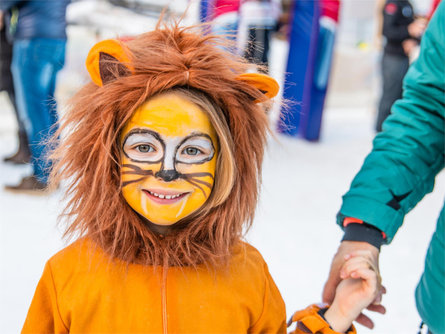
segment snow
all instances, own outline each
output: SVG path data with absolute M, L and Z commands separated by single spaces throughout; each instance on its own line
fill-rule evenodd
M 359 102 L 360 92 L 342 93 L 340 100 L 335 98 L 335 86 L 331 93 L 324 119 L 322 140 L 318 143 L 310 143 L 275 134 L 275 138 L 270 138 L 264 164 L 262 192 L 256 218 L 247 238 L 263 255 L 287 305 L 288 317 L 294 311 L 321 300 L 321 292 L 329 270 L 330 262 L 337 248 L 342 235 L 341 231 L 335 223 L 335 216 L 341 204 L 341 199 L 370 149 L 373 136 L 374 113 L 369 106 Z M 46 260 L 68 243 L 62 239 L 63 227 L 58 225 L 57 217 L 61 210 L 62 189 L 48 196 L 17 195 L 6 192 L 0 187 L 0 333 L 10 334 L 19 332 Z M 438 175 L 434 192 L 426 197 L 406 218 L 405 223 L 390 246 L 383 247 L 380 266 L 383 282 L 388 291 L 383 301 L 388 310 L 386 315 L 374 315 L 376 326 L 373 332 L 359 325 L 359 333 L 403 334 L 415 332 L 420 322 L 415 306 L 414 290 L 423 269 L 424 256 L 445 196 L 445 173 Z M 95 39 L 85 28 L 78 27 L 71 30 L 66 66 L 59 78 L 58 99 L 62 104 L 86 79 L 82 63 L 85 56 Z M 0 158 L 14 151 L 16 145 L 14 116 L 4 94 L 0 93 Z M 17 183 L 21 177 L 30 173 L 30 166 L 17 167 L 0 162 L 0 186 Z M 272 73 L 279 80 L 282 76 L 283 60 L 278 58 L 286 51 L 282 42 L 277 42 L 278 47 L 273 59 Z M 276 109 L 271 115 L 272 123 L 277 119 Z M 351 101 L 348 106 L 342 101 Z

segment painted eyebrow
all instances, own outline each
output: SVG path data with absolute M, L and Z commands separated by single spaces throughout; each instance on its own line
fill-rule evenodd
M 152 130 L 148 129 L 140 128 L 135 128 L 137 129 L 132 129 L 125 137 L 123 141 L 122 148 L 123 149 L 129 137 L 135 134 L 147 134 L 151 135 L 163 145 L 163 147 L 165 147 L 165 143 L 164 142 L 158 133 Z
M 213 147 L 211 141 L 204 137 L 200 136 L 198 137 L 192 137 L 187 139 L 181 146 L 185 146 L 189 145 L 203 147 L 201 148 L 212 150 L 213 152 Z
M 159 143 L 159 139 L 158 141 L 152 134 L 140 134 L 136 133 L 129 136 L 126 141 L 124 146 L 131 146 L 135 144 L 136 143 L 151 143 L 149 144 L 155 143 L 153 144 Z
M 203 137 L 208 139 L 211 144 L 211 149 L 212 147 L 213 151 L 215 150 L 212 138 L 207 134 L 206 133 L 198 132 L 194 132 L 184 138 L 178 145 L 177 148 L 181 147 L 184 143 L 192 138 L 197 137 Z

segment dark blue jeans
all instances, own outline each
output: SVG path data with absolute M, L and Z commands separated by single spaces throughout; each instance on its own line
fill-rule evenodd
M 13 47 L 13 58 L 11 68 L 13 75 L 17 106 L 19 114 L 24 124 L 28 136 L 31 153 L 34 174 L 42 183 L 47 183 L 51 165 L 47 158 L 48 151 L 47 141 L 54 134 L 58 117 L 56 102 L 54 96 L 57 72 L 64 66 L 66 40 L 36 38 L 29 40 L 15 40 Z
M 376 124 L 376 131 L 378 132 L 382 131 L 382 125 L 391 112 L 391 108 L 395 101 L 402 98 L 403 83 L 403 79 L 409 68 L 409 58 L 401 56 L 384 53 L 382 59 L 381 67 L 382 73 L 382 93 L 378 108 L 378 114 Z

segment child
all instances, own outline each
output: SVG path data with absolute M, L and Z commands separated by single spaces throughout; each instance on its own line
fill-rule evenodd
M 65 180 L 69 199 L 65 214 L 72 219 L 67 232 L 82 237 L 49 260 L 39 283 L 23 329 L 23 333 L 286 333 L 284 303 L 260 254 L 251 246 L 241 241 L 242 229 L 252 222 L 257 199 L 262 160 L 267 131 L 267 118 L 260 105 L 277 94 L 278 85 L 271 77 L 258 74 L 245 74 L 248 64 L 233 57 L 217 46 L 213 37 L 200 35 L 191 28 L 172 26 L 157 29 L 125 43 L 114 40 L 99 42 L 90 52 L 86 63 L 93 82 L 88 84 L 75 96 L 61 125 L 62 142 L 54 153 L 53 183 Z M 370 269 L 366 254 L 352 254 L 344 269 L 344 280 L 331 307 L 326 310 L 313 306 L 293 316 L 293 321 L 300 321 L 296 333 L 311 332 L 333 333 L 347 331 L 353 320 L 375 297 L 378 284 L 375 271 Z

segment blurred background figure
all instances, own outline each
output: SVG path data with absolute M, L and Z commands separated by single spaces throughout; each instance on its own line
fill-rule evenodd
M 9 162 L 17 164 L 22 164 L 30 162 L 30 155 L 27 137 L 23 122 L 20 118 L 16 106 L 15 97 L 12 74 L 10 70 L 12 58 L 12 45 L 7 38 L 5 23 L 6 15 L 2 12 L 0 12 L 0 84 L 0 91 L 5 91 L 8 95 L 11 105 L 16 117 L 18 128 L 18 149 L 16 153 L 10 156 L 4 158 L 4 162 Z
M 66 10 L 69 0 L 46 1 L 31 0 L 27 1 L 19 0 L 4 1 L 0 2 L 0 11 L 10 11 L 7 28 L 13 40 L 13 46 L 12 71 L 18 111 L 24 123 L 29 142 L 31 153 L 31 161 L 33 168 L 33 174 L 23 178 L 19 184 L 6 186 L 5 189 L 20 192 L 38 192 L 46 189 L 50 168 L 50 164 L 46 158 L 47 150 L 45 142 L 54 133 L 57 120 L 57 112 L 54 96 L 57 72 L 64 66 L 66 38 Z
M 266 71 L 268 69 L 269 61 L 269 55 L 270 45 L 273 33 L 276 31 L 279 18 L 281 14 L 281 4 L 279 0 L 242 0 L 240 7 L 240 17 L 238 39 L 238 49 L 242 56 L 249 61 L 256 64 L 265 66 Z
M 323 104 L 319 108 L 323 109 L 324 105 L 324 100 L 326 93 L 331 67 L 334 48 L 335 35 L 339 18 L 340 4 L 340 0 L 321 0 L 320 5 L 321 10 L 319 24 L 319 33 L 314 78 L 314 86 L 322 93 L 322 98 L 318 100 Z
M 240 0 L 214 0 L 213 7 L 211 19 L 213 21 L 212 28 L 212 33 L 217 35 L 224 36 L 235 42 L 238 29 L 239 12 L 240 4 Z
M 264 66 L 265 71 L 268 71 L 270 46 L 273 35 L 277 30 L 279 19 L 282 13 L 280 0 L 200 0 L 199 15 L 201 22 L 207 22 L 211 21 L 212 33 L 220 36 L 224 36 L 229 40 L 234 42 L 234 48 L 233 52 L 242 56 L 250 62 Z
M 297 0 L 293 5 L 288 62 L 286 71 L 287 76 L 284 88 L 284 97 L 289 100 L 299 102 L 290 108 L 282 111 L 281 120 L 278 125 L 279 132 L 293 136 L 299 136 L 310 141 L 318 141 L 320 137 L 321 123 L 331 66 L 335 35 L 339 19 L 340 0 L 303 1 Z
M 378 114 L 376 124 L 376 132 L 382 131 L 382 124 L 389 115 L 392 106 L 394 102 L 402 97 L 402 85 L 403 79 L 408 69 L 410 61 L 410 56 L 419 44 L 420 39 L 426 27 L 426 22 L 425 18 L 419 18 L 415 19 L 415 15 L 413 7 L 409 0 L 386 0 L 383 7 L 383 21 L 382 34 L 385 39 L 384 46 L 383 55 L 381 63 L 382 83 L 382 93 L 378 108 Z

